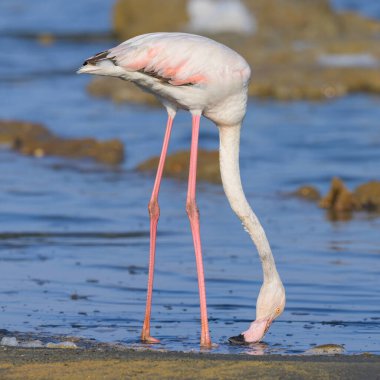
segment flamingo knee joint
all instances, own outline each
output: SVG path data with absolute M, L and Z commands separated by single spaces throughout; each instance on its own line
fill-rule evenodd
M 199 210 L 198 208 L 195 200 L 191 200 L 186 202 L 186 211 L 189 218 L 191 220 L 195 218 L 198 219 L 199 217 Z
M 150 201 L 148 205 L 149 214 L 151 218 L 158 219 L 160 215 L 160 208 L 158 203 L 155 199 L 154 201 Z

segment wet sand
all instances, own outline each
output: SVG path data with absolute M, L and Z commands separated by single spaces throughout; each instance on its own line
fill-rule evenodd
M 211 379 L 240 379 L 249 378 L 272 379 L 364 379 L 380 379 L 380 357 L 366 354 L 354 356 L 284 356 L 274 355 L 257 357 L 245 355 L 220 355 L 206 354 L 125 350 L 105 349 L 76 350 L 64 349 L 29 349 L 2 347 L 0 351 L 0 379 L 85 379 L 119 379 L 123 378 L 154 379 L 188 379 L 192 378 Z

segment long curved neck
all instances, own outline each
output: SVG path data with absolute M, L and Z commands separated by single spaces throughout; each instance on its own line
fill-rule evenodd
M 239 156 L 240 134 L 241 125 L 223 127 L 225 126 L 218 126 L 220 139 L 220 168 L 223 186 L 226 195 L 233 210 L 237 215 L 256 246 L 262 263 L 264 283 L 275 281 L 281 281 L 277 271 L 274 259 L 265 232 L 256 216 L 247 201 L 242 187 L 240 175 L 239 162 Z

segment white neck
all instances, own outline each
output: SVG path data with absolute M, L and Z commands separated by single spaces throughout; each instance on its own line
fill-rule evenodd
M 227 127 L 219 126 L 220 144 L 220 168 L 223 186 L 226 195 L 233 210 L 242 222 L 243 226 L 250 236 L 257 248 L 262 264 L 264 280 L 264 284 L 276 281 L 281 281 L 277 271 L 271 249 L 264 230 L 261 225 L 258 219 L 252 210 L 246 199 L 241 182 L 239 164 L 239 153 L 240 133 L 241 125 Z

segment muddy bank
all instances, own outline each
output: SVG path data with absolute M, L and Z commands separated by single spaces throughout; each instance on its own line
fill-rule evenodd
M 74 159 L 91 159 L 101 163 L 112 165 L 120 164 L 124 158 L 124 148 L 122 143 L 118 140 L 99 141 L 93 138 L 67 139 L 55 135 L 44 126 L 40 124 L 11 120 L 0 120 L 0 145 L 5 145 L 18 152 L 25 155 L 37 157 L 52 156 L 57 156 Z
M 166 6 L 171 12 L 160 12 L 158 3 L 151 0 L 140 1 L 118 0 L 114 6 L 113 23 L 115 32 L 119 39 L 123 40 L 139 34 L 158 31 L 189 31 L 207 35 L 230 46 L 242 54 L 253 68 L 253 79 L 248 92 L 252 96 L 276 98 L 281 100 L 300 99 L 310 99 L 315 100 L 335 97 L 354 92 L 380 93 L 380 77 L 378 73 L 380 66 L 380 45 L 378 41 L 380 34 L 380 23 L 351 12 L 335 13 L 327 0 L 308 1 L 290 0 L 245 0 L 243 3 L 255 26 L 251 33 L 218 32 L 194 30 L 189 2 L 185 0 L 170 0 Z M 111 98 L 118 101 L 153 102 L 149 97 L 141 96 L 138 90 L 122 82 L 109 84 L 107 78 L 101 78 L 89 86 L 90 93 Z M 146 9 L 153 10 L 147 13 Z
M 0 370 L 2 379 L 34 379 L 38 378 L 61 379 L 115 379 L 128 378 L 151 379 L 179 379 L 190 378 L 213 379 L 236 379 L 249 378 L 272 379 L 276 378 L 287 379 L 362 379 L 376 379 L 380 371 L 380 357 L 370 355 L 321 357 L 317 356 L 264 356 L 258 357 L 242 355 L 187 354 L 183 353 L 123 350 L 80 350 L 0 348 Z
M 352 218 L 352 213 L 359 211 L 363 211 L 379 213 L 380 211 L 380 181 L 372 181 L 363 184 L 357 187 L 351 192 L 340 178 L 336 177 L 332 179 L 328 193 L 323 198 L 315 187 L 309 185 L 301 187 L 294 192 L 293 195 L 307 200 L 314 201 L 322 208 L 327 210 L 330 219 L 343 220 Z
M 221 179 L 219 167 L 219 155 L 218 151 L 209 151 L 200 149 L 198 152 L 198 156 L 197 179 L 201 181 L 205 181 L 218 184 L 221 183 Z M 166 159 L 163 175 L 167 177 L 182 179 L 187 181 L 189 169 L 190 151 L 180 151 L 169 155 L 168 155 Z M 137 170 L 145 172 L 155 173 L 158 166 L 159 158 L 158 156 L 147 160 L 137 166 Z

